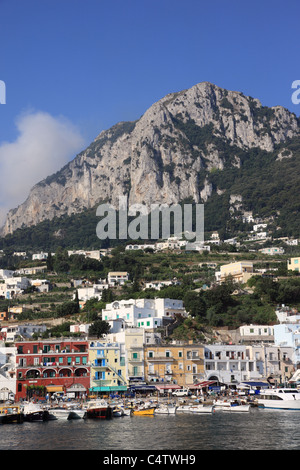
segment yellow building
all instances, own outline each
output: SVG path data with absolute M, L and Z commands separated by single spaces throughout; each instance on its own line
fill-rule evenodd
M 144 349 L 145 367 L 145 379 L 149 384 L 162 385 L 171 385 L 176 384 L 180 386 L 188 387 L 197 383 L 205 378 L 204 371 L 204 346 L 199 344 L 173 345 L 145 345 Z
M 91 370 L 90 377 L 91 375 L 90 392 L 92 393 L 104 393 L 106 394 L 118 392 L 123 392 L 127 390 L 126 372 L 125 363 L 125 355 L 122 355 L 122 347 L 120 343 L 107 343 L 103 341 L 99 341 L 91 341 L 89 345 L 89 359 Z
M 144 381 L 144 350 L 145 334 L 145 330 L 141 328 L 127 328 L 125 331 L 125 340 L 126 362 L 126 375 L 129 384 L 135 381 Z
M 300 264 L 300 259 L 299 257 L 295 257 L 288 260 L 287 265 L 287 269 L 293 271 L 299 272 Z
M 216 279 L 221 283 L 226 281 L 230 279 L 234 282 L 242 283 L 246 283 L 250 277 L 254 275 L 253 270 L 253 262 L 241 261 L 239 262 L 231 263 L 224 265 L 220 266 L 220 271 L 216 275 Z

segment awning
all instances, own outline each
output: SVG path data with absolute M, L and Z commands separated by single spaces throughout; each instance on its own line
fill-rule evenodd
M 148 392 L 156 391 L 157 390 L 155 386 L 153 385 L 146 385 L 140 384 L 142 385 L 130 385 L 128 389 L 131 392 L 137 392 L 141 391 Z
M 159 384 L 161 385 L 157 385 L 154 387 L 158 390 L 171 390 L 169 389 L 174 390 L 181 389 L 181 386 L 174 384 L 162 384 L 164 385 Z
M 58 386 L 54 385 L 52 386 L 50 385 L 46 387 L 46 391 L 49 392 L 62 392 L 64 391 L 64 387 L 62 386 Z
M 269 387 L 270 384 L 267 382 L 255 382 L 249 381 L 251 382 L 243 382 L 239 385 L 246 385 L 250 387 Z
M 218 382 L 214 380 L 209 380 L 207 381 L 203 381 L 196 384 L 186 386 L 188 387 L 186 388 L 192 389 L 196 389 L 208 387 Z
M 97 386 L 99 387 L 93 387 L 89 389 L 92 392 L 114 392 L 118 391 L 119 392 L 123 391 L 127 391 L 127 386 L 101 386 L 103 387 Z

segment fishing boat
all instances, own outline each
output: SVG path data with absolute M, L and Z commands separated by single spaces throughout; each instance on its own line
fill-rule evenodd
M 246 403 L 241 402 L 237 400 L 223 399 L 225 400 L 220 399 L 222 400 L 215 400 L 213 405 L 215 411 L 219 411 L 240 412 L 248 412 L 250 411 L 251 405 Z
M 0 409 L 0 424 L 21 423 L 23 423 L 24 419 L 24 415 L 20 407 L 16 405 L 10 405 L 6 406 L 1 406 Z
M 136 416 L 144 416 L 142 415 L 149 416 L 153 416 L 156 408 L 155 406 L 140 406 L 142 407 L 138 407 L 134 409 L 133 410 L 133 415 Z
M 276 389 L 269 389 L 261 390 L 257 397 L 257 401 L 258 407 L 263 408 L 273 409 L 288 410 L 295 410 L 300 411 L 300 392 L 298 389 L 288 388 L 280 388 Z
M 112 417 L 112 409 L 109 405 L 105 400 L 95 400 L 97 401 L 92 401 L 88 403 L 88 405 L 86 409 L 86 413 L 85 417 L 89 419 L 108 419 Z

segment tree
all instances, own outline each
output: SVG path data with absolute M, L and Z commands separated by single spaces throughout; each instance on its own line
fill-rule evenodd
M 94 336 L 95 336 L 98 338 L 103 336 L 103 334 L 107 334 L 109 332 L 110 328 L 110 326 L 108 322 L 101 320 L 97 320 L 92 323 L 89 329 L 89 335 Z

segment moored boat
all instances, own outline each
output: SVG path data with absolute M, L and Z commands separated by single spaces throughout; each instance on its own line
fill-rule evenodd
M 239 412 L 249 412 L 252 405 L 240 402 L 237 400 L 231 400 L 223 399 L 225 400 L 219 399 L 221 400 L 215 400 L 214 404 L 213 404 L 215 412 L 216 411 L 220 411 Z
M 23 406 L 24 421 L 29 422 L 42 422 L 48 420 L 48 411 L 44 409 L 39 405 L 34 403 L 25 403 Z
M 115 417 L 121 417 L 125 415 L 124 411 L 121 407 L 117 406 L 115 406 L 112 410 L 112 416 Z
M 176 410 L 176 414 L 177 412 L 182 413 L 190 413 L 191 411 L 191 405 L 186 404 L 182 404 L 178 406 Z
M 156 407 L 152 406 L 154 407 L 140 407 L 133 410 L 133 415 L 136 416 L 144 416 L 142 415 L 149 416 L 153 416 Z
M 294 410 L 300 411 L 300 392 L 298 389 L 288 388 L 278 388 L 276 389 L 269 389 L 261 390 L 257 398 L 258 407 L 261 408 L 273 409 L 286 410 Z
M 24 419 L 24 415 L 21 409 L 18 405 L 9 405 L 5 406 L 1 406 L 0 409 L 0 424 L 21 423 L 23 423 Z
M 85 417 L 89 419 L 108 419 L 112 417 L 112 409 L 105 400 L 95 400 L 97 401 L 89 402 L 88 404 Z
M 199 405 L 194 405 L 190 406 L 190 412 L 193 413 L 211 413 L 214 411 L 214 407 L 213 405 L 209 405 L 197 404 Z
M 164 405 L 160 405 L 155 409 L 154 413 L 156 414 L 160 414 L 173 415 L 176 413 L 176 406 Z

